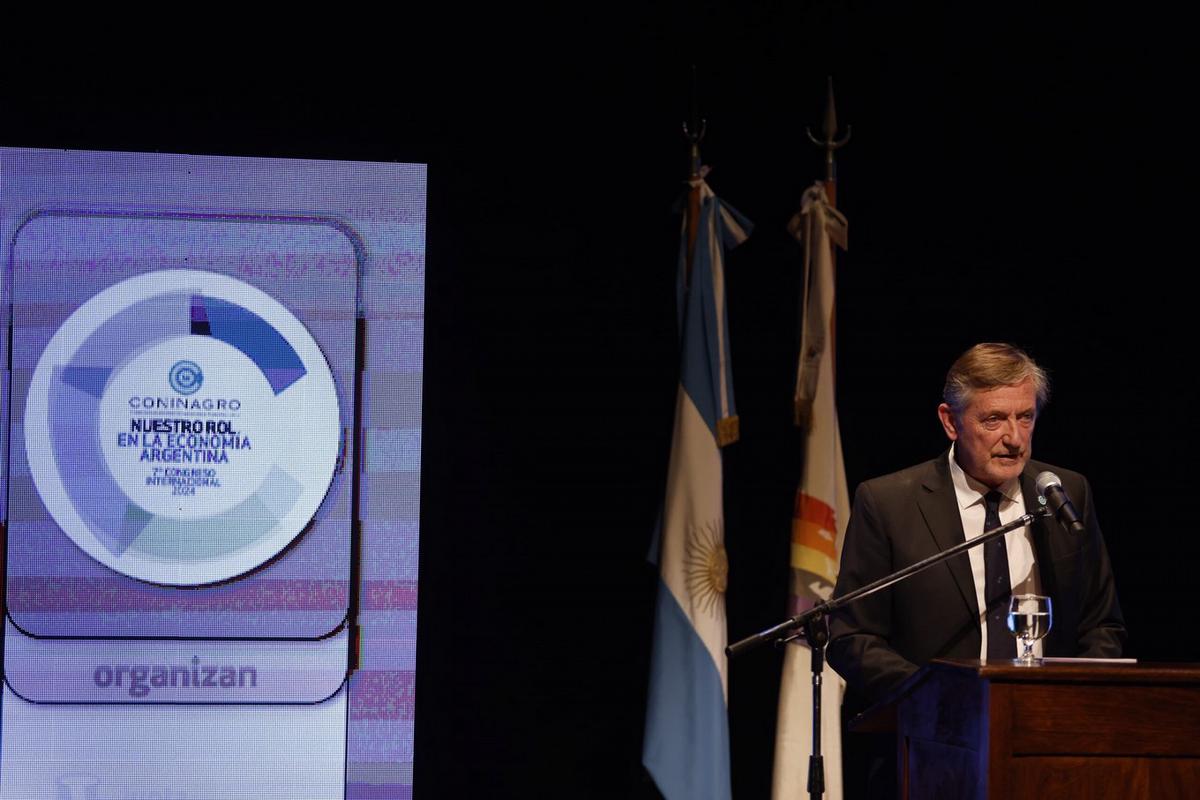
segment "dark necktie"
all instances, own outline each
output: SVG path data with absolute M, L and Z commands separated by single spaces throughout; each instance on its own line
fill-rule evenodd
M 1011 594 L 1011 579 L 1004 535 L 984 543 L 986 617 L 988 642 L 987 659 L 1013 659 L 1016 655 L 1016 642 L 1007 628 L 1007 615 Z M 992 490 L 985 497 L 986 509 L 984 527 L 985 532 L 1000 526 L 999 505 L 1003 496 L 1000 492 Z

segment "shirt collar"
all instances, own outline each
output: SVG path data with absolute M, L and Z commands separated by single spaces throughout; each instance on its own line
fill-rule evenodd
M 982 502 L 985 496 L 991 489 L 985 485 L 966 474 L 958 464 L 955 458 L 954 444 L 952 444 L 948 455 L 950 471 L 958 504 L 961 510 Z M 1021 492 L 1019 478 L 1013 478 L 1003 484 L 997 489 L 1007 501 L 1013 502 L 1021 498 Z

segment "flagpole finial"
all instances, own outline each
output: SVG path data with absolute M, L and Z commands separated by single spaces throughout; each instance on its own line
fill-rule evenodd
M 851 138 L 852 128 L 848 124 L 845 135 L 841 139 L 837 139 L 837 126 L 836 109 L 832 76 L 827 76 L 827 98 L 822 129 L 823 139 L 818 139 L 812 132 L 810 128 L 806 128 L 807 135 L 812 143 L 824 149 L 826 154 L 826 181 L 834 181 L 836 176 L 834 152 L 846 144 Z

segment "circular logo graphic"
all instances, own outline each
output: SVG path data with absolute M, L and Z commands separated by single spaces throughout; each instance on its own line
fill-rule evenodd
M 169 381 L 172 388 L 181 395 L 188 395 L 195 393 L 203 383 L 203 374 L 198 365 L 188 360 L 179 360 L 170 368 Z
M 75 543 L 96 560 L 127 576 L 168 585 L 200 585 L 229 579 L 257 567 L 284 549 L 309 523 L 327 493 L 339 462 L 341 422 L 337 391 L 328 363 L 308 330 L 283 305 L 251 285 L 222 275 L 192 270 L 166 270 L 128 279 L 97 294 L 73 313 L 51 338 L 33 373 L 24 413 L 26 448 L 35 487 L 54 520 Z
M 280 444 L 270 415 L 276 407 L 270 381 L 246 354 L 229 344 L 213 337 L 172 338 L 145 349 L 113 371 L 99 405 L 99 437 L 104 466 L 124 495 L 145 511 L 169 519 L 196 520 L 222 516 L 258 492 L 267 480 Z M 185 406 L 161 415 L 157 395 L 146 395 L 147 377 L 182 354 L 214 366 L 204 397 L 223 398 L 236 407 L 211 415 L 195 413 Z M 183 480 L 190 476 L 211 473 L 211 480 Z M 172 387 L 177 370 L 171 369 Z M 154 478 L 174 479 L 164 483 Z

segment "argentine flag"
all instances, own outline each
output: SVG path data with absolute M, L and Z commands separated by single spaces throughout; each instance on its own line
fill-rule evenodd
M 728 800 L 731 791 L 728 742 L 725 592 L 728 566 L 725 550 L 720 446 L 737 440 L 737 421 L 733 401 L 725 301 L 724 252 L 745 240 L 752 226 L 734 210 L 722 204 L 700 177 L 690 183 L 700 194 L 700 211 L 690 275 L 687 266 L 688 232 L 684 221 L 679 262 L 678 305 L 682 352 L 673 437 L 657 553 L 660 572 L 643 756 L 644 763 L 666 800 Z

